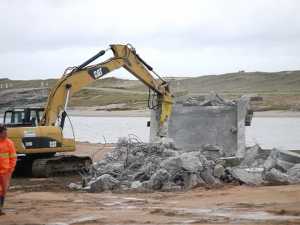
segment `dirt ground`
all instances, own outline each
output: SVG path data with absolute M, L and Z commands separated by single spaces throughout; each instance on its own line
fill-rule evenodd
M 198 188 L 187 192 L 165 193 L 166 192 L 146 193 L 87 193 L 80 191 L 71 191 L 66 186 L 71 182 L 80 181 L 80 176 L 75 176 L 48 178 L 13 178 L 5 208 L 6 215 L 0 217 L 0 224 L 6 225 L 21 224 L 75 225 L 118 224 L 231 224 L 288 224 L 292 225 L 300 224 L 300 185 L 257 187 L 241 186 L 232 186 L 228 185 L 217 189 Z M 79 143 L 77 154 L 84 155 L 84 154 L 93 155 L 95 159 L 101 158 L 105 152 L 109 151 L 112 146 L 103 147 L 95 144 Z

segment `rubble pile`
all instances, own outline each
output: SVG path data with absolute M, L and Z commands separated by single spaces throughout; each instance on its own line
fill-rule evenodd
M 205 146 L 204 149 L 196 151 L 186 151 L 176 148 L 172 139 L 164 138 L 158 143 L 151 143 L 133 142 L 130 139 L 124 138 L 119 140 L 116 147 L 110 152 L 105 155 L 104 159 L 94 163 L 90 171 L 83 176 L 83 181 L 81 185 L 72 183 L 68 186 L 73 189 L 82 189 L 92 192 L 115 191 L 119 192 L 128 191 L 142 192 L 161 191 L 175 191 L 188 190 L 197 187 L 216 187 L 223 183 L 237 183 L 251 185 L 274 185 L 293 184 L 300 183 L 300 156 L 295 153 L 275 149 L 271 150 L 267 150 L 261 149 L 258 145 L 247 148 L 245 155 L 242 159 L 237 157 L 222 157 L 222 154 L 207 154 L 206 151 L 214 151 L 219 152 L 220 149 L 215 146 Z
M 162 139 L 160 143 L 149 143 L 133 142 L 125 138 L 119 140 L 115 149 L 108 153 L 104 158 L 93 165 L 93 168 L 85 178 L 85 189 L 92 192 L 113 191 L 131 191 L 146 192 L 155 190 L 168 191 L 172 191 L 185 190 L 200 186 L 214 186 L 220 184 L 220 177 L 222 173 L 222 168 L 216 168 L 215 162 L 211 160 L 207 160 L 205 156 L 202 155 L 200 151 L 185 152 L 176 148 L 171 140 L 166 138 Z M 81 188 L 72 183 L 71 188 Z
M 289 151 L 277 150 L 279 149 L 265 150 L 261 149 L 258 145 L 247 149 L 245 156 L 239 165 L 235 167 L 230 167 L 226 168 L 227 175 L 232 177 L 230 179 L 235 179 L 242 183 L 253 185 L 274 185 L 293 184 L 300 183 L 300 155 Z
M 236 102 L 234 101 L 225 100 L 216 93 L 213 92 L 209 94 L 211 95 L 206 96 L 206 98 L 203 98 L 203 96 L 197 96 L 189 97 L 183 101 L 179 101 L 181 100 L 177 101 L 180 102 L 185 106 L 227 106 L 232 106 L 236 105 Z

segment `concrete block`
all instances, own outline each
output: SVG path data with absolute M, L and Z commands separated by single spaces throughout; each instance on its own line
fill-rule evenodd
M 218 146 L 222 151 L 223 156 L 228 157 L 237 155 L 239 157 L 243 157 L 245 152 L 245 118 L 247 113 L 249 98 L 247 97 L 243 97 L 235 102 L 230 102 L 220 99 L 220 97 L 216 95 L 214 99 L 210 98 L 208 102 L 196 104 L 194 100 L 192 104 L 176 103 L 173 106 L 173 110 L 171 118 L 169 120 L 169 124 L 168 131 L 169 137 L 174 139 L 176 146 L 187 151 L 201 150 L 202 146 Z

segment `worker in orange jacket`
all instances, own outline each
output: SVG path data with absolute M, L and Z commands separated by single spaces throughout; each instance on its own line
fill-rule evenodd
M 14 144 L 7 136 L 7 130 L 5 126 L 5 125 L 0 124 L 0 215 L 4 214 L 2 210 L 3 208 L 6 193 L 9 186 L 10 181 L 11 177 L 16 165 L 16 151 L 14 145 Z

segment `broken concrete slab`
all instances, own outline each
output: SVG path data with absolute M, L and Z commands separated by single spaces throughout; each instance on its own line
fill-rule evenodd
M 120 184 L 120 182 L 116 179 L 110 175 L 109 174 L 105 174 L 98 177 L 98 178 L 90 182 L 90 191 L 93 192 L 99 192 L 113 190 L 118 188 Z
M 297 164 L 296 164 L 287 171 L 287 174 L 292 177 L 299 180 L 300 183 L 300 163 L 299 163 Z
M 278 169 L 273 168 L 269 170 L 264 172 L 263 174 L 263 178 L 268 184 L 273 185 L 281 185 L 288 184 L 290 183 L 290 179 L 288 175 L 278 170 Z
M 218 178 L 223 178 L 221 177 L 225 176 L 225 168 L 220 164 L 216 164 L 218 165 L 215 165 L 213 173 L 214 176 Z
M 216 160 L 216 163 L 223 165 L 225 168 L 228 167 L 235 167 L 240 165 L 243 159 L 244 158 L 241 158 L 233 156 L 234 157 L 222 157 Z
M 148 188 L 155 190 L 158 190 L 162 188 L 165 182 L 169 180 L 170 176 L 171 176 L 166 169 L 159 169 L 152 175 L 148 183 L 147 189 Z
M 298 158 L 292 154 L 286 151 L 274 149 L 270 151 L 271 150 L 263 150 L 258 146 L 254 146 L 246 150 L 244 158 L 238 166 L 231 168 L 227 168 L 228 173 L 226 175 L 230 177 L 224 180 L 231 180 L 231 178 L 238 180 L 239 182 L 251 185 L 279 185 L 300 183 L 300 178 L 296 175 L 299 171 L 298 164 L 292 162 L 297 162 Z
M 285 161 L 295 164 L 300 163 L 300 155 L 296 153 L 286 150 L 278 150 L 279 154 L 278 152 L 278 157 L 284 161 Z
M 263 167 L 263 165 L 266 160 L 269 156 L 270 155 L 270 151 L 268 150 L 264 150 L 258 145 L 254 145 L 254 146 L 246 148 L 243 159 L 240 164 L 239 166 L 242 167 Z
M 297 154 L 286 150 L 283 150 L 273 149 L 270 154 L 268 158 L 266 159 L 264 163 L 264 167 L 266 170 L 270 170 L 272 168 L 277 168 L 285 172 L 286 172 L 292 167 L 296 164 L 300 163 L 300 155 Z
M 217 152 L 205 150 L 209 156 L 210 153 L 213 157 L 229 157 L 237 155 L 243 157 L 245 146 L 245 120 L 248 110 L 249 99 L 245 96 L 238 100 L 234 101 L 228 101 L 213 93 L 205 102 L 200 102 L 197 105 L 197 99 L 187 99 L 186 103 L 182 102 L 176 102 L 173 106 L 173 110 L 172 115 L 169 121 L 169 137 L 173 138 L 177 146 L 187 151 L 201 150 L 202 147 L 209 146 L 218 146 L 222 151 Z M 212 154 L 216 152 L 216 156 Z
M 264 168 L 231 168 L 229 171 L 233 178 L 237 180 L 241 183 L 249 185 L 260 185 L 264 183 L 264 180 L 262 175 L 263 169 Z

